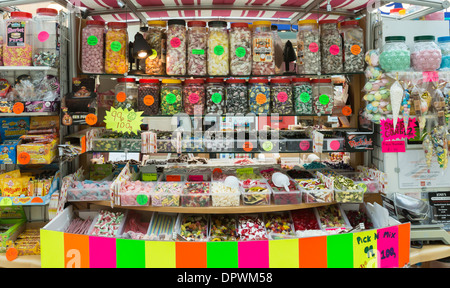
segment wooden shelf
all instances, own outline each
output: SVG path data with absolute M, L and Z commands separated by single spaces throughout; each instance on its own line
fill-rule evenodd
M 307 203 L 284 205 L 271 205 L 249 206 L 244 206 L 244 205 L 232 207 L 166 207 L 144 206 L 120 206 L 114 205 L 114 208 L 119 208 L 135 210 L 146 211 L 160 212 L 173 213 L 184 213 L 207 214 L 229 214 L 252 213 L 258 213 L 271 212 L 286 211 L 318 207 L 336 204 L 335 202 L 330 202 L 326 203 Z M 108 201 L 93 201 L 88 203 L 101 206 L 106 206 L 110 207 L 111 203 Z

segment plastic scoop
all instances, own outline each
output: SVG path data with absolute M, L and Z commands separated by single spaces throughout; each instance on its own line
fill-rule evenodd
M 284 174 L 279 172 L 275 172 L 272 176 L 272 182 L 278 187 L 284 187 L 287 192 L 290 192 L 289 187 L 288 187 L 290 182 L 288 177 Z
M 239 181 L 237 177 L 233 176 L 229 176 L 225 178 L 224 182 L 225 186 L 235 189 L 239 190 Z

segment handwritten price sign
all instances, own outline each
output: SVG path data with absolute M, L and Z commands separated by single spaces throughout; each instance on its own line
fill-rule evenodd
M 143 117 L 141 116 L 143 112 L 137 112 L 133 110 L 124 109 L 120 108 L 116 109 L 112 107 L 110 111 L 106 111 L 106 115 L 104 121 L 106 124 L 106 129 L 111 129 L 112 131 L 124 133 L 133 133 L 137 134 L 143 121 Z

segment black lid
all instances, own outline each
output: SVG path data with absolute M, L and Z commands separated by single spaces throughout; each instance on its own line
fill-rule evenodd
M 385 41 L 406 41 L 406 37 L 402 36 L 387 36 L 385 39 Z
M 414 41 L 435 41 L 435 36 L 429 35 L 423 35 L 421 36 L 416 36 L 414 37 Z
M 225 21 L 209 21 L 208 24 L 209 27 L 227 27 L 227 22 Z
M 168 20 L 168 25 L 186 25 L 186 24 L 185 20 L 179 19 L 171 19 L 173 20 Z

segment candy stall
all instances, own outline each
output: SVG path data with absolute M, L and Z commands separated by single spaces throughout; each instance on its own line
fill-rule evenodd
M 0 210 L 0 222 L 5 222 L 0 249 L 0 267 L 20 266 L 29 256 L 36 265 L 43 268 L 408 268 L 450 257 L 450 213 L 446 204 L 448 197 L 448 152 L 449 36 L 445 1 L 400 1 L 403 10 L 393 10 L 390 4 L 368 1 L 265 1 L 258 3 L 211 4 L 201 0 L 193 4 L 176 1 L 62 1 L 29 1 L 15 5 L 9 1 L 0 4 L 5 19 L 0 22 L 3 64 L 0 68 L 0 130 L 2 154 L 0 158 L 0 204 L 19 214 L 16 218 Z

